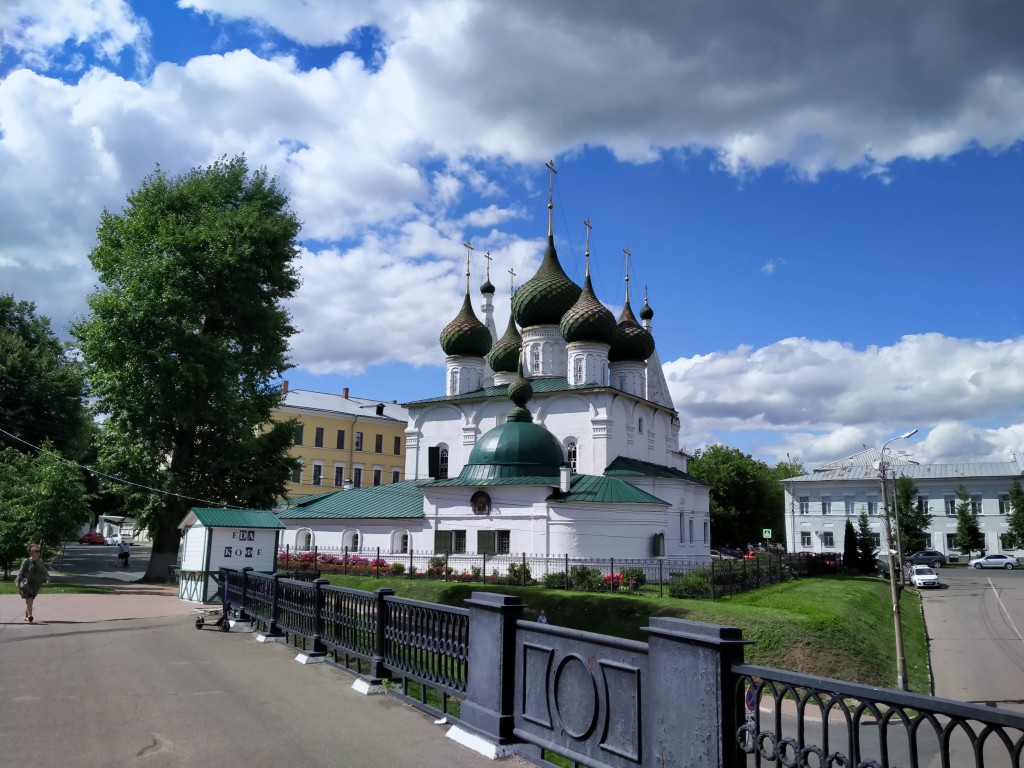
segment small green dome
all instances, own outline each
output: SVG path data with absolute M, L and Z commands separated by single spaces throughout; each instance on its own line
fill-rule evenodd
M 496 291 L 494 285 L 487 278 L 481 286 L 480 290 L 481 294 L 488 294 L 493 295 Z
M 630 361 L 646 361 L 655 350 L 655 344 L 652 335 L 638 323 L 632 312 L 629 302 L 627 298 L 614 334 L 612 338 L 609 353 L 609 362 Z
M 654 315 L 654 311 L 649 305 L 647 297 L 645 295 L 644 302 L 644 306 L 640 309 L 639 315 L 641 320 L 651 320 Z
M 482 357 L 487 354 L 491 347 L 492 343 L 490 332 L 485 325 L 478 320 L 473 310 L 468 289 L 462 307 L 459 313 L 443 330 L 440 336 L 441 346 L 446 355 L 460 355 Z
M 586 275 L 582 291 L 577 301 L 563 316 L 560 323 L 560 331 L 566 342 L 587 341 L 609 343 L 616 329 L 615 319 L 611 312 L 598 300 L 593 292 L 590 275 Z
M 565 273 L 560 265 L 552 236 L 548 235 L 548 242 L 544 257 L 536 274 L 516 291 L 512 300 L 513 314 L 517 323 L 523 328 L 540 325 L 558 325 L 566 311 L 570 309 L 580 296 L 581 290 Z
M 514 318 L 510 315 L 507 328 L 504 334 L 493 346 L 488 356 L 488 363 L 494 372 L 516 372 L 522 346 L 522 339 L 515 322 Z

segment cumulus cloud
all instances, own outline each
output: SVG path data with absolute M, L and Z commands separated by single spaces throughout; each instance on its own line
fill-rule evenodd
M 968 460 L 1006 460 L 1010 451 L 1024 447 L 1022 408 L 1024 389 L 1024 337 L 995 342 L 951 338 L 935 333 L 905 336 L 892 346 L 861 349 L 837 342 L 793 337 L 759 349 L 746 347 L 667 362 L 664 367 L 672 396 L 687 432 L 705 443 L 729 442 L 730 432 L 758 430 L 763 434 L 758 453 L 782 458 L 785 454 L 800 455 L 809 467 L 858 452 L 865 445 L 878 448 L 884 440 L 916 427 L 931 427 L 915 439 L 915 460 L 927 463 Z

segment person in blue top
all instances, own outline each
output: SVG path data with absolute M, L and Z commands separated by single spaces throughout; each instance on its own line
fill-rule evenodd
M 48 583 L 49 575 L 47 568 L 40 558 L 41 548 L 38 544 L 32 543 L 28 545 L 28 557 L 22 564 L 19 570 L 17 580 L 20 596 L 26 601 L 25 619 L 30 623 L 34 621 L 33 610 L 34 600 L 43 584 Z

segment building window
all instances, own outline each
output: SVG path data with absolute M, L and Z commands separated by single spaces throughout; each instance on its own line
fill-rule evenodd
M 435 534 L 435 553 L 465 554 L 466 548 L 466 530 L 457 530 L 455 531 L 437 531 Z
M 688 534 L 689 540 L 691 544 L 695 542 L 694 535 L 694 522 L 692 518 L 688 522 Z
M 481 515 L 488 515 L 491 511 L 491 498 L 485 491 L 476 491 L 471 498 L 471 508 L 474 514 Z
M 394 455 L 401 455 L 401 436 L 395 436 L 394 439 L 393 451 Z
M 532 372 L 535 376 L 539 372 L 540 366 L 540 346 L 535 344 L 531 348 L 531 366 Z
M 450 394 L 459 394 L 459 373 L 458 369 L 452 369 L 450 377 Z
M 881 533 L 873 532 L 869 534 L 873 543 L 874 548 L 879 549 L 881 546 Z
M 1011 545 L 1009 541 L 1009 533 L 1001 533 L 999 536 L 1000 543 L 1000 547 L 1002 551 L 1006 551 L 1014 549 Z
M 373 486 L 380 486 L 382 482 L 382 470 L 376 467 L 373 471 Z
M 831 515 L 831 496 L 821 496 L 821 515 Z
M 582 356 L 577 356 L 574 360 L 574 365 L 573 384 L 584 384 L 584 360 Z
M 312 550 L 314 540 L 312 531 L 308 529 L 305 529 L 297 535 L 297 549 L 308 552 Z
M 867 509 L 867 514 L 870 516 L 876 516 L 878 513 L 878 504 L 877 500 L 873 499 L 868 499 L 866 503 Z
M 509 554 L 510 550 L 510 530 L 504 530 L 492 531 L 482 530 L 477 533 L 477 553 L 492 555 Z
M 855 514 L 854 510 L 855 506 L 855 497 L 851 496 L 845 496 L 844 499 L 845 514 L 847 517 L 851 517 Z
M 826 531 L 821 535 L 822 541 L 823 546 L 827 548 L 834 548 L 834 533 Z
M 322 484 L 322 480 L 323 464 L 313 464 L 312 484 L 315 486 L 319 486 Z
M 375 434 L 375 453 L 383 453 L 383 434 Z
M 302 445 L 303 441 L 303 426 L 304 425 L 300 424 L 295 427 L 294 441 L 295 445 Z
M 801 531 L 801 547 L 809 547 L 812 545 L 811 532 L 809 531 Z
M 362 473 L 362 468 L 353 468 L 353 485 L 356 489 L 361 487 Z
M 685 544 L 685 513 L 679 513 L 679 520 L 680 542 Z
M 301 462 L 299 462 L 292 468 L 292 473 L 291 482 L 295 484 L 301 484 L 302 466 Z
M 639 417 L 638 422 L 638 433 L 643 434 L 644 432 L 644 421 L 643 417 Z
M 944 507 L 946 516 L 956 516 L 957 497 L 952 494 L 946 494 L 944 497 Z
M 982 494 L 971 494 L 970 498 L 971 510 L 974 515 L 982 515 Z
M 334 487 L 342 487 L 344 483 L 344 465 L 336 465 L 334 468 Z
M 360 546 L 360 536 L 358 532 L 353 532 L 350 537 L 350 549 L 354 551 L 358 551 Z
M 799 507 L 799 512 L 801 515 L 805 515 L 809 514 L 809 496 L 800 496 L 798 501 Z
M 359 431 L 355 432 L 354 447 L 354 451 L 363 451 L 363 433 Z
M 1008 494 L 1000 494 L 998 498 L 998 507 L 1000 515 L 1007 515 L 1011 510 L 1011 506 Z
M 447 479 L 449 470 L 449 452 L 447 446 L 441 445 L 439 452 L 439 460 L 438 475 L 439 479 Z
M 320 427 L 315 427 L 315 447 L 322 448 L 324 444 L 324 428 Z
M 929 510 L 928 503 L 928 496 L 924 495 L 919 495 L 917 498 L 917 509 L 921 512 L 925 512 Z
M 574 441 L 570 441 L 567 445 L 567 460 L 573 473 L 577 473 L 577 443 Z
M 394 469 L 392 472 L 392 483 L 396 483 L 400 482 L 400 470 Z
M 337 435 L 336 448 L 339 450 L 343 450 L 345 447 L 345 430 L 338 430 Z
M 703 540 L 705 544 L 709 543 L 709 524 L 706 520 L 703 524 Z
M 956 546 L 955 533 L 946 533 L 946 544 L 947 550 L 955 550 L 958 548 Z

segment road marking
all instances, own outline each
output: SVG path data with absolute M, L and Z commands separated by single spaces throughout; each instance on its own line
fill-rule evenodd
M 987 580 L 996 598 L 1002 612 L 1016 635 L 1021 642 L 1024 643 L 1024 638 L 1016 626 L 1005 607 L 990 577 L 988 577 Z

